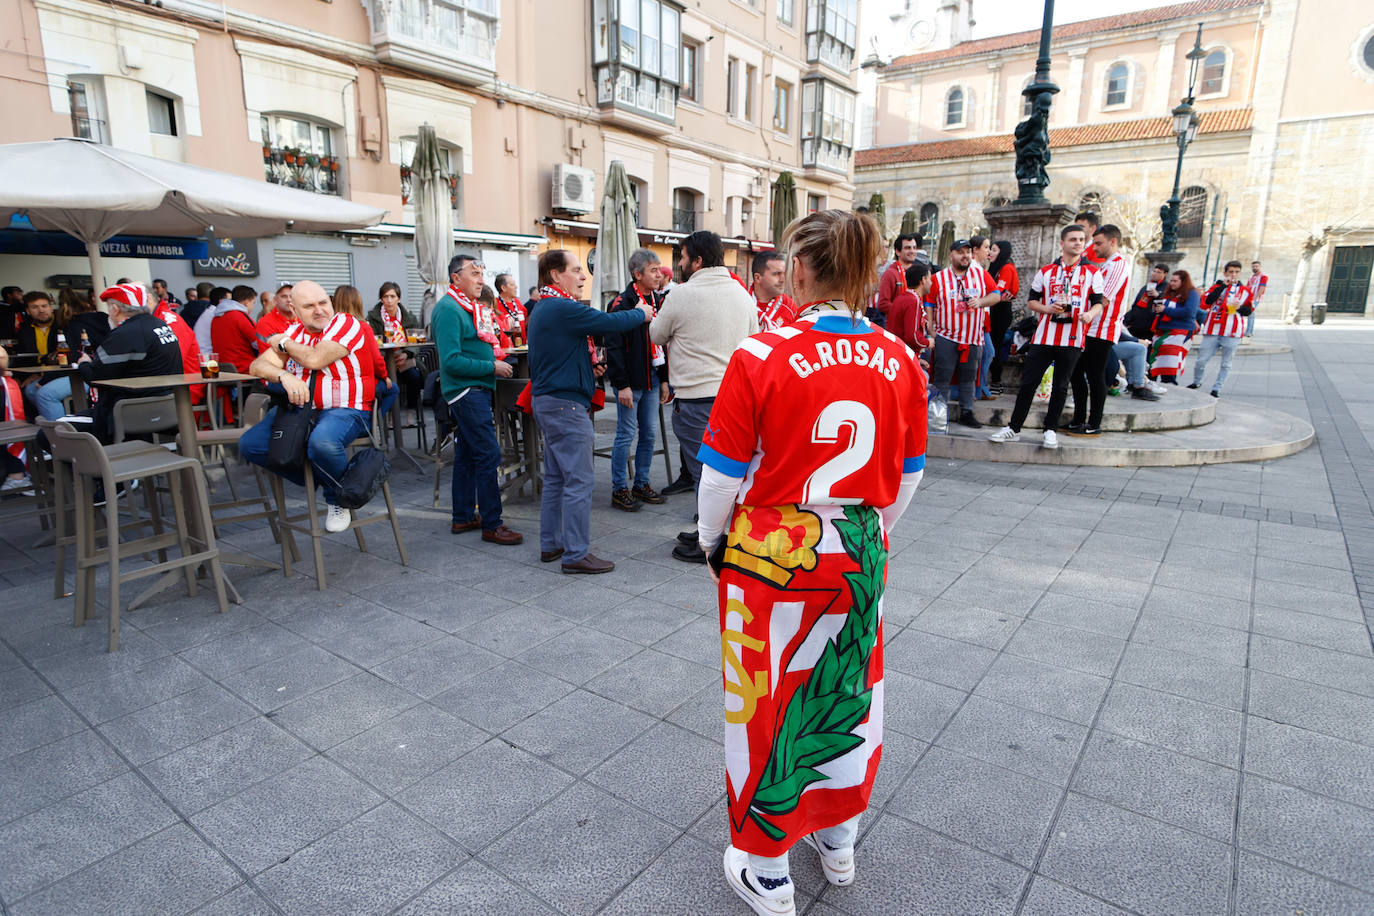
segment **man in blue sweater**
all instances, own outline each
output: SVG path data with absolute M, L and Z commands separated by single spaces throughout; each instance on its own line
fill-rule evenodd
M 561 559 L 564 574 L 593 574 L 611 572 L 615 564 L 590 554 L 590 512 L 594 486 L 591 402 L 606 367 L 595 364 L 591 335 L 623 334 L 651 319 L 651 307 L 645 304 L 609 315 L 576 300 L 587 278 L 576 256 L 563 249 L 545 251 L 539 258 L 540 301 L 531 314 L 528 329 L 533 415 L 543 434 L 545 445 L 545 466 L 541 510 L 541 562 Z

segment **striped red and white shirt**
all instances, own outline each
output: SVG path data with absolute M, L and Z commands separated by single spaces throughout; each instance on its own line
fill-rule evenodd
M 1252 301 L 1251 293 L 1246 286 L 1237 283 L 1227 287 L 1215 305 L 1211 306 L 1204 321 L 1203 334 L 1227 337 L 1243 337 L 1247 318 L 1238 314 L 1238 309 Z
M 956 275 L 952 267 L 948 267 L 935 274 L 925 304 L 934 309 L 935 334 L 961 345 L 979 345 L 983 342 L 985 309 L 964 307 L 964 299 L 977 300 L 995 291 L 996 284 L 988 273 L 974 262 L 961 277 Z
M 370 410 L 373 404 L 375 384 L 374 367 L 367 351 L 368 341 L 374 339 L 370 328 L 352 316 L 345 313 L 336 313 L 322 333 L 314 334 L 297 322 L 293 322 L 284 333 L 290 340 L 303 345 L 313 347 L 324 341 L 334 341 L 350 351 L 318 372 L 314 404 L 319 409 L 344 408 Z M 309 382 L 309 370 L 289 358 L 285 369 L 304 381 Z
M 1126 293 L 1130 270 L 1126 259 L 1118 253 L 1100 264 L 1097 269 L 1102 278 L 1102 291 L 1104 302 L 1104 308 L 1098 318 L 1087 326 L 1086 336 L 1107 340 L 1115 344 L 1120 335 L 1120 323 L 1124 309 Z
M 1042 267 L 1032 278 L 1031 289 L 1036 295 L 1031 298 L 1042 298 L 1046 303 L 1066 302 L 1071 305 L 1072 321 L 1055 321 L 1048 315 L 1041 315 L 1031 343 L 1039 345 L 1085 347 L 1084 323 L 1080 319 L 1081 314 L 1089 308 L 1094 294 L 1101 295 L 1103 291 L 1102 272 L 1080 260 L 1070 268 L 1064 266 L 1060 258 Z
M 1252 273 L 1251 277 L 1247 281 L 1246 286 L 1250 293 L 1252 302 L 1257 303 L 1260 295 L 1260 289 L 1267 286 L 1268 279 L 1266 275 Z

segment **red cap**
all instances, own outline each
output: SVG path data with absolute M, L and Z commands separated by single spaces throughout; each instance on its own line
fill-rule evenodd
M 146 308 L 148 295 L 143 286 L 139 284 L 127 283 L 106 288 L 99 296 L 100 300 L 112 299 L 132 308 Z

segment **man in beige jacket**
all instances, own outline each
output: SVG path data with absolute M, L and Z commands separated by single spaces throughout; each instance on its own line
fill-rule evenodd
M 684 238 L 678 268 L 684 281 L 672 289 L 649 328 L 652 341 L 668 348 L 669 379 L 675 396 L 673 431 L 683 447 L 683 457 L 695 488 L 700 483 L 701 465 L 697 455 L 713 405 L 731 355 L 745 338 L 758 332 L 757 310 L 751 294 L 725 269 L 723 246 L 718 234 L 701 230 Z M 693 531 L 681 533 L 672 556 L 686 562 L 704 563 L 706 558 Z

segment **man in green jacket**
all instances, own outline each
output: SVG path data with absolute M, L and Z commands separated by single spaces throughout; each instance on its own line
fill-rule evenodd
M 484 280 L 484 266 L 473 256 L 459 254 L 452 258 L 449 265 L 450 287 L 431 312 L 431 330 L 439 353 L 442 394 L 448 406 L 455 431 L 451 533 L 456 534 L 481 528 L 483 540 L 502 545 L 519 545 L 524 537 L 502 524 L 502 504 L 497 471 L 502 457 L 494 423 L 493 400 L 496 379 L 512 377 L 511 365 L 495 358 L 494 347 L 498 340 L 491 312 L 478 303 Z

